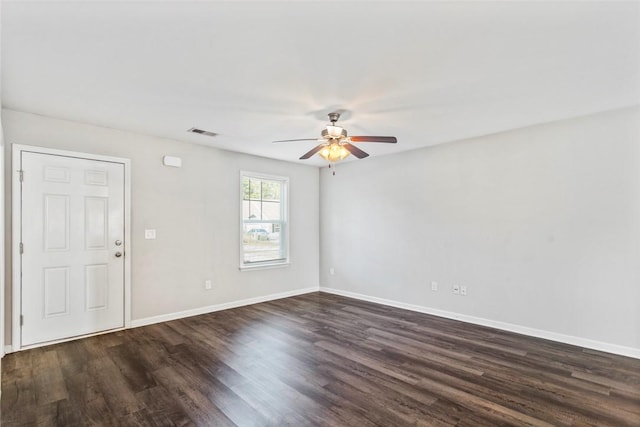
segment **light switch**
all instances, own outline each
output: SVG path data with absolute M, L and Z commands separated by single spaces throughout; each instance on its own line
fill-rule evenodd
M 154 229 L 145 229 L 145 239 L 156 239 L 156 230 Z

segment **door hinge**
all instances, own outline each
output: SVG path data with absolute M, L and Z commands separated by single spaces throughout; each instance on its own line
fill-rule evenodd
M 23 182 L 24 178 L 24 171 L 22 170 L 17 171 L 19 172 L 19 178 L 20 182 Z
M 24 315 L 20 315 L 20 326 L 23 326 L 24 324 Z
M 24 252 L 24 245 L 22 242 L 19 244 L 19 248 L 20 254 L 23 254 Z

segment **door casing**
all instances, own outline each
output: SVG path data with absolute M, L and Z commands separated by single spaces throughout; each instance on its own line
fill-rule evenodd
M 22 222 L 20 176 L 20 161 L 22 152 L 28 152 L 118 163 L 122 163 L 124 167 L 124 267 L 124 329 L 131 328 L 131 187 L 130 159 L 39 147 L 19 144 L 12 144 L 12 151 L 12 277 L 12 340 L 11 351 L 13 352 L 76 339 L 76 337 L 27 346 L 22 346 L 20 341 L 21 289 L 21 261 L 20 250 Z M 105 332 L 99 332 L 85 336 L 98 335 Z

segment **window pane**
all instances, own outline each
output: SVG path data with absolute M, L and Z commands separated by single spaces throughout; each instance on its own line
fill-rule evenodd
M 282 247 L 282 235 L 280 231 L 280 224 L 268 223 L 261 223 L 259 224 L 244 224 L 243 242 L 244 254 L 244 262 L 249 263 L 279 260 L 284 258 Z M 274 229 L 279 230 L 274 233 Z
M 243 200 L 242 205 L 242 220 L 262 220 L 262 203 L 259 201 L 247 201 Z
M 249 219 L 250 211 L 250 202 L 246 200 L 243 200 L 242 203 L 242 219 L 245 220 Z
M 266 202 L 262 202 L 262 212 L 261 210 L 263 220 L 280 220 L 281 206 L 279 202 L 270 202 L 264 201 Z
M 248 219 L 255 220 L 261 220 L 262 218 L 262 203 L 259 201 L 250 201 L 249 204 L 250 205 L 249 210 L 249 214 Z
M 250 199 L 255 200 L 260 200 L 261 198 L 261 180 L 255 179 L 250 179 L 250 196 L 249 194 Z
M 250 179 L 246 177 L 243 177 L 242 179 L 243 199 L 247 201 L 250 197 Z
M 262 206 L 262 202 L 255 200 L 250 201 L 246 200 L 242 200 L 242 221 L 251 220 L 255 220 L 259 221 L 263 219 Z M 278 218 L 266 218 L 269 219 L 280 219 Z
M 270 181 L 262 180 L 262 199 L 265 200 L 276 201 L 280 201 L 280 195 L 281 183 L 276 181 Z

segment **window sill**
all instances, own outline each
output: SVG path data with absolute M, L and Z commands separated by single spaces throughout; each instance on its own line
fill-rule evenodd
M 284 268 L 288 267 L 292 264 L 288 262 L 270 263 L 262 263 L 255 265 L 243 265 L 239 268 L 241 272 L 244 271 L 262 270 L 267 269 Z

